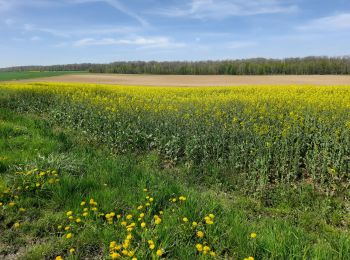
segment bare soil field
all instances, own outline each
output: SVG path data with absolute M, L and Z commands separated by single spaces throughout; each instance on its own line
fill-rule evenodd
M 343 76 L 331 75 L 292 75 L 260 76 L 241 76 L 219 75 L 138 75 L 113 74 L 79 74 L 75 75 L 65 75 L 38 79 L 22 80 L 22 82 L 76 82 L 83 83 L 106 84 L 156 86 L 224 86 L 247 85 L 350 85 L 350 76 L 342 75 Z

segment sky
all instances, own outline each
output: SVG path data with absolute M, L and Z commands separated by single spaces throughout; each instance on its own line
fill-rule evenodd
M 0 0 L 0 67 L 27 65 L 44 65 L 91 62 L 96 63 L 106 63 L 115 61 L 154 60 L 158 61 L 171 60 L 216 60 L 250 58 L 256 57 L 275 58 L 311 56 L 337 56 L 350 55 L 350 0 L 139 0 Z

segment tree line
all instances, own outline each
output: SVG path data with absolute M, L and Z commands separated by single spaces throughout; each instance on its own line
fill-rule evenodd
M 88 71 L 94 73 L 140 74 L 162 74 L 169 75 L 173 74 L 188 75 L 296 75 L 325 74 L 346 75 L 350 74 L 350 56 L 342 57 L 313 57 L 297 58 L 275 59 L 269 59 L 261 58 L 233 60 L 211 61 L 166 61 L 162 62 L 152 61 L 147 62 L 141 61 L 119 62 L 115 62 L 107 64 L 95 64 L 91 63 L 45 66 L 23 66 L 0 69 L 3 71 Z

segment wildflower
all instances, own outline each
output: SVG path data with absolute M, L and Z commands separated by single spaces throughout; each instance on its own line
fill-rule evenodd
M 116 259 L 120 257 L 120 254 L 115 252 L 111 253 L 110 255 L 112 259 Z
M 176 198 L 173 198 L 172 201 L 173 202 L 175 203 L 177 200 Z
M 15 229 L 16 228 L 19 228 L 20 227 L 20 223 L 18 222 L 17 222 L 13 225 Z
M 255 238 L 257 237 L 257 234 L 254 232 L 253 231 L 250 235 L 250 237 L 254 239 Z
M 141 205 L 136 208 L 139 210 L 140 210 L 144 207 Z
M 86 203 L 87 202 L 83 201 L 79 204 L 82 206 L 86 205 Z
M 10 202 L 8 205 L 11 207 L 13 207 L 15 204 L 15 202 Z
M 183 222 L 188 222 L 188 218 L 185 217 L 181 220 L 183 220 Z
M 56 255 L 55 260 L 63 260 L 62 256 L 57 256 Z
M 73 234 L 72 233 L 68 233 L 66 236 L 67 240 L 68 239 L 72 238 Z
M 75 251 L 75 249 L 74 248 L 70 248 L 69 251 L 72 255 Z
M 139 216 L 141 217 L 139 218 L 142 218 L 146 215 L 143 213 L 142 212 Z
M 74 213 L 72 211 L 68 211 L 66 214 L 68 217 L 72 215 Z
M 163 211 L 159 211 L 159 214 L 162 215 L 165 213 Z
M 196 244 L 196 249 L 200 252 L 204 251 L 203 250 L 203 248 L 202 244 Z
M 99 210 L 96 208 L 98 207 L 94 207 L 90 210 L 95 211 Z
M 156 253 L 156 255 L 160 257 L 161 256 L 162 256 L 164 251 L 162 250 L 164 249 L 158 249 Z
M 209 252 L 210 251 L 210 247 L 208 246 L 204 246 L 203 249 L 203 251 L 205 254 Z
M 130 257 L 133 257 L 135 253 L 134 251 L 129 251 L 127 255 Z
M 27 209 L 21 208 L 19 208 L 19 212 L 25 212 L 26 210 Z
M 80 223 L 81 221 L 80 217 L 79 219 L 78 217 L 76 220 L 76 223 Z
M 62 229 L 62 225 L 58 225 L 57 227 L 59 230 Z
M 154 198 L 149 198 L 149 201 L 152 202 L 154 201 Z
M 128 234 L 127 237 L 128 240 L 132 239 L 133 235 L 132 237 L 132 234 Z
M 162 219 L 161 218 L 157 218 L 156 220 L 155 218 L 155 224 L 158 225 L 161 223 Z
M 204 237 L 204 232 L 200 231 L 197 232 L 197 237 L 202 238 Z
M 124 249 L 123 251 L 122 249 L 122 254 L 127 255 L 128 255 L 128 250 Z
M 111 241 L 110 244 L 111 245 L 108 247 L 113 248 L 116 246 L 116 241 Z
M 65 229 L 65 231 L 67 231 L 71 229 L 71 227 L 70 226 L 66 226 Z
M 194 221 L 193 223 L 192 221 L 192 226 L 195 227 L 199 224 L 198 223 Z
M 85 217 L 89 216 L 88 215 L 88 212 L 84 212 L 82 215 Z
M 83 211 L 86 212 L 88 211 L 88 208 L 84 208 Z
M 216 256 L 216 253 L 214 251 L 210 251 L 210 255 L 214 257 Z
M 121 223 L 122 226 L 126 226 L 127 224 L 128 223 L 124 221 L 122 222 Z
M 0 202 L 0 206 L 3 206 L 3 204 L 4 203 Z
M 144 188 L 143 191 L 146 192 L 149 190 L 146 188 Z
M 179 199 L 181 201 L 186 201 L 187 198 L 184 196 L 180 196 Z
M 133 216 L 130 214 L 126 216 L 126 220 L 127 218 L 128 220 L 132 219 Z
M 141 225 L 142 228 L 145 228 L 146 227 L 146 223 L 144 222 L 142 222 Z

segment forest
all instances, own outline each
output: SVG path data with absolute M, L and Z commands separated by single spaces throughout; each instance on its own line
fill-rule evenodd
M 105 64 L 88 63 L 45 66 L 20 66 L 0 69 L 0 71 L 87 71 L 93 73 L 139 74 L 153 74 L 176 75 L 326 75 L 346 75 L 350 74 L 350 56 L 342 57 L 311 57 L 297 58 L 275 59 L 268 59 L 262 58 L 233 60 L 211 61 L 147 61 L 122 61 Z

